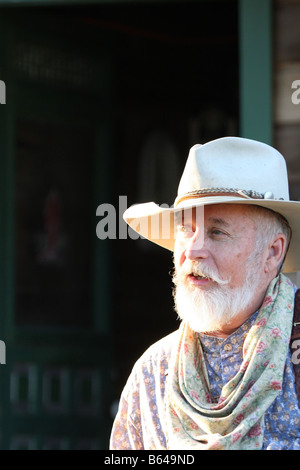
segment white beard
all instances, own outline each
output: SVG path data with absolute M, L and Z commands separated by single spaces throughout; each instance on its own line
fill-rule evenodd
M 231 288 L 227 285 L 231 280 L 222 280 L 202 263 L 196 262 L 188 264 L 180 269 L 177 271 L 175 266 L 175 272 L 173 279 L 175 286 L 173 293 L 175 304 L 175 308 L 180 319 L 189 324 L 190 328 L 197 332 L 211 332 L 216 331 L 227 325 L 238 315 L 244 311 L 250 303 L 259 284 L 258 278 L 256 275 L 256 266 L 253 262 L 255 257 L 251 258 L 248 263 L 247 277 L 242 286 L 237 288 Z M 205 289 L 190 285 L 186 279 L 186 275 L 192 272 L 212 278 L 215 281 L 212 287 Z

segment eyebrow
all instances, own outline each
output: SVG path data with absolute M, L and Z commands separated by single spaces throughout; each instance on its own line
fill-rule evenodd
M 221 218 L 215 217 L 209 217 L 209 219 L 208 220 L 213 223 L 217 225 L 220 225 L 225 227 L 229 227 L 231 225 L 228 222 Z
M 208 220 L 209 222 L 220 226 L 227 227 L 227 228 L 230 227 L 230 223 L 229 223 L 224 219 L 220 217 L 209 217 Z M 175 219 L 176 223 L 183 223 L 184 221 L 184 213 L 180 212 L 181 213 L 175 213 Z

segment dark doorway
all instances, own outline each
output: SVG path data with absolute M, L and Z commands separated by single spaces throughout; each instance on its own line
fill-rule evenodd
M 115 113 L 116 123 L 114 169 L 114 188 L 116 208 L 119 195 L 126 195 L 128 205 L 140 202 L 154 201 L 160 204 L 173 205 L 180 177 L 189 149 L 192 145 L 227 135 L 238 135 L 238 31 L 237 2 L 199 2 L 128 5 L 107 9 L 99 23 L 113 29 L 115 33 Z M 114 303 L 113 329 L 115 337 L 115 359 L 117 378 L 115 391 L 119 393 L 135 360 L 151 343 L 179 327 L 173 307 L 171 274 L 173 262 L 171 253 L 144 240 L 127 240 L 113 241 L 113 263 L 114 269 L 111 286 Z

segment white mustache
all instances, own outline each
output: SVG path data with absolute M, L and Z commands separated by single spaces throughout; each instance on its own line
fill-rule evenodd
M 177 285 L 177 282 L 184 281 L 186 277 L 191 274 L 195 276 L 207 277 L 211 279 L 220 285 L 226 285 L 230 282 L 230 278 L 226 280 L 221 279 L 218 275 L 211 267 L 205 266 L 200 262 L 192 262 L 186 261 L 179 270 L 175 270 L 175 274 L 173 278 L 173 282 Z

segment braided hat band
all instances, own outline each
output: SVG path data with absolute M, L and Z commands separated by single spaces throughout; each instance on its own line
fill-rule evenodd
M 243 197 L 247 199 L 275 199 L 273 193 L 270 192 L 262 193 L 252 190 L 244 190 L 233 188 L 223 188 L 206 188 L 189 192 L 177 197 L 175 201 L 174 207 L 176 207 L 185 200 L 203 197 L 215 195 L 220 196 L 228 196 Z M 281 197 L 280 200 L 284 200 Z

